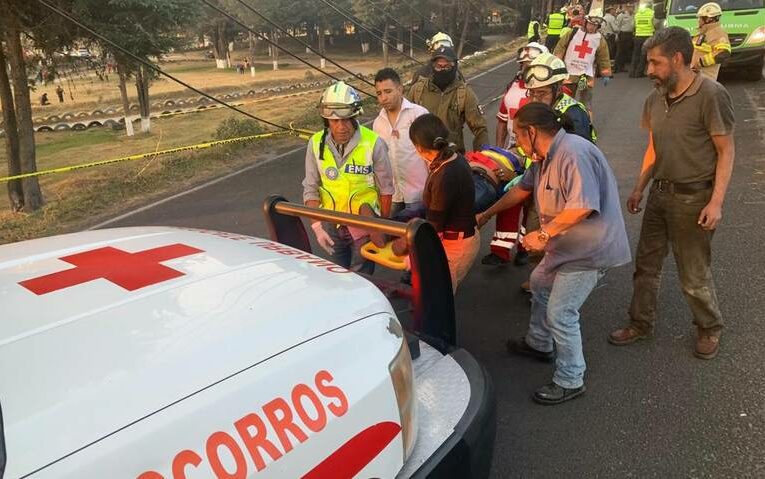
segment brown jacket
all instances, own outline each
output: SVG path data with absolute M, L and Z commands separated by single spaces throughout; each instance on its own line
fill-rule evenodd
M 720 62 L 730 56 L 731 51 L 731 47 L 728 36 L 719 23 L 711 23 L 701 27 L 698 32 L 693 38 L 694 51 L 691 63 L 692 68 L 716 80 L 721 66 Z
M 466 123 L 474 135 L 473 150 L 480 150 L 482 145 L 490 144 L 488 136 L 486 121 L 479 109 L 478 99 L 472 88 L 459 78 L 454 81 L 443 91 L 433 84 L 429 77 L 421 77 L 411 88 L 409 92 L 409 100 L 421 105 L 441 119 L 450 131 L 449 141 L 455 143 L 460 151 L 465 151 L 465 146 L 463 134 L 463 127 Z

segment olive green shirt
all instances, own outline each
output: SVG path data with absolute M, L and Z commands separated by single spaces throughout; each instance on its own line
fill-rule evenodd
M 460 151 L 465 151 L 463 128 L 466 123 L 474 135 L 473 150 L 480 150 L 483 145 L 491 144 L 488 137 L 487 124 L 479 108 L 479 101 L 472 88 L 463 81 L 459 77 L 442 91 L 432 83 L 429 77 L 422 77 L 412 87 L 409 93 L 409 100 L 424 107 L 431 113 L 439 117 L 444 123 L 450 132 L 449 141 L 455 143 Z M 463 99 L 463 105 L 459 101 L 460 96 L 458 92 L 459 88 L 464 88 Z
M 641 126 L 651 131 L 656 158 L 652 178 L 668 180 L 680 183 L 714 180 L 717 161 L 717 152 L 711 137 L 729 135 L 733 134 L 735 122 L 731 98 L 727 90 L 717 82 L 701 74 L 697 74 L 690 87 L 670 104 L 664 91 L 655 88 L 645 101 Z

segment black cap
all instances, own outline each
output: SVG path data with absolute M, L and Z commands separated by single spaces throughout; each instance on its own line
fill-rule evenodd
M 439 58 L 444 58 L 452 62 L 456 63 L 458 59 L 456 54 L 454 50 L 450 47 L 446 46 L 441 46 L 433 52 L 431 57 L 431 61 L 435 61 Z

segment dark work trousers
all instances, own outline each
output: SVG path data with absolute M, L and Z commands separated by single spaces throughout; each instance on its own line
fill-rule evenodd
M 559 40 L 560 36 L 558 35 L 550 35 L 548 34 L 545 41 L 545 45 L 551 53 L 553 51 Z
M 609 57 L 612 62 L 611 68 L 613 69 L 615 62 L 617 49 L 616 44 L 616 34 L 605 34 L 605 38 L 609 51 Z
M 643 50 L 643 45 L 649 37 L 634 37 L 630 73 L 630 77 L 636 78 L 645 76 L 646 64 L 646 54 Z
M 617 42 L 617 47 L 615 71 L 618 72 L 625 71 L 630 65 L 632 54 L 632 50 L 634 38 L 633 32 L 619 32 Z
M 722 320 L 712 276 L 711 263 L 711 243 L 713 232 L 704 230 L 697 223 L 701 211 L 711 199 L 712 188 L 691 193 L 675 193 L 660 190 L 653 184 L 646 205 L 636 254 L 633 281 L 633 295 L 629 312 L 631 326 L 641 333 L 651 333 L 656 320 L 657 300 L 663 264 L 671 246 L 684 296 L 693 314 L 693 321 L 699 330 L 705 332 L 716 332 L 722 328 Z

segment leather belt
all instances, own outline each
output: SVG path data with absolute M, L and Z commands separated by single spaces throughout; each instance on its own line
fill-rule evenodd
M 465 239 L 471 237 L 475 234 L 475 230 L 468 232 L 442 231 L 441 237 L 446 240 L 454 240 Z
M 709 189 L 714 186 L 714 182 L 711 180 L 683 183 L 678 183 L 663 179 L 654 179 L 652 187 L 661 192 L 689 194 Z
M 495 189 L 499 188 L 499 184 L 482 168 L 481 167 L 471 166 L 472 171 L 473 173 L 478 175 L 487 180 Z

